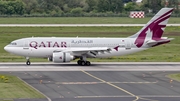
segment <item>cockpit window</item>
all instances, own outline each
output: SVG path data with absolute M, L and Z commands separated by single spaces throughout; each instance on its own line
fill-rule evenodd
M 11 45 L 17 45 L 17 43 L 13 42 L 11 43 L 9 44 Z

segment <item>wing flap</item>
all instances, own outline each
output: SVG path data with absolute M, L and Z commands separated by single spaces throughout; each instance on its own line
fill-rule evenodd
M 110 49 L 111 48 L 103 47 L 93 47 L 87 48 L 83 47 L 85 48 L 74 48 L 62 51 L 65 52 L 85 52 L 88 51 L 86 52 L 91 51 L 109 51 Z
M 97 57 L 95 56 L 99 53 L 98 52 L 102 53 L 106 52 L 110 53 L 111 49 L 107 47 L 90 47 L 88 48 L 84 47 L 82 48 L 73 48 L 62 51 L 63 52 L 72 52 L 72 53 L 77 55 L 75 56 L 88 55 L 90 57 Z

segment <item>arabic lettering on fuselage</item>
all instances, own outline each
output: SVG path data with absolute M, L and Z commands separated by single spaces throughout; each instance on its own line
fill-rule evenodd
M 71 43 L 76 44 L 89 43 L 93 43 L 93 40 L 72 40 Z

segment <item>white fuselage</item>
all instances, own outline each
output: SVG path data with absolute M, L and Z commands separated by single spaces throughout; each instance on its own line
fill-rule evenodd
M 38 38 L 39 37 L 32 38 L 34 37 L 30 38 L 25 38 L 13 41 L 11 44 L 7 45 L 4 49 L 9 52 L 18 55 L 28 57 L 48 57 L 52 56 L 53 52 L 58 51 L 63 51 L 68 50 L 69 53 L 74 56 L 79 56 L 83 54 L 83 51 L 79 52 L 79 51 L 76 52 L 75 50 L 86 50 L 94 48 L 104 48 L 106 47 L 111 49 L 111 51 L 107 51 L 99 52 L 97 53 L 96 58 L 101 58 L 115 56 L 119 56 L 133 53 L 144 50 L 150 47 L 146 46 L 144 46 L 140 48 L 137 48 L 134 43 L 135 39 L 133 38 L 64 38 L 48 37 L 44 37 Z M 118 46 L 117 50 L 113 48 L 117 47 Z

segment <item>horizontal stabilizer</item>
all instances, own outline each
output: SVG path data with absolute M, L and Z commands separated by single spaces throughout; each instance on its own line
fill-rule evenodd
M 171 42 L 169 41 L 175 39 L 173 38 L 170 38 L 166 39 L 162 39 L 155 41 L 157 40 L 149 40 L 147 43 L 147 45 L 151 46 L 155 46 L 166 43 Z

